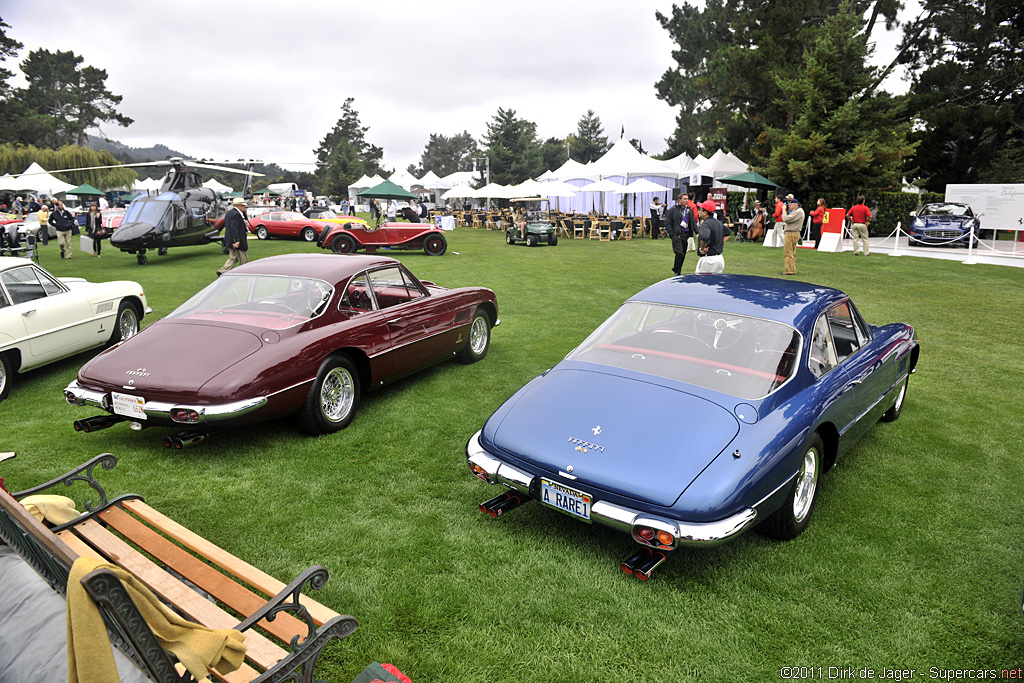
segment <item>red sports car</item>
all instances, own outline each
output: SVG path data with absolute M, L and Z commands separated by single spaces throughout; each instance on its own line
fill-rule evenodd
M 309 434 L 331 433 L 349 425 L 363 393 L 432 364 L 452 358 L 468 364 L 481 360 L 488 351 L 491 329 L 499 323 L 494 292 L 483 287 L 446 288 L 416 278 L 403 264 L 391 258 L 363 255 L 340 258 L 327 254 L 293 254 L 260 259 L 230 270 L 172 312 L 137 335 L 90 360 L 63 392 L 69 404 L 99 407 L 106 413 L 74 422 L 76 430 L 89 432 L 126 421 L 135 429 L 159 425 L 184 430 L 164 437 L 164 445 L 178 447 L 200 441 L 214 430 L 296 414 L 300 427 Z
M 430 223 L 385 223 L 376 228 L 354 223 L 341 225 L 334 224 L 321 235 L 318 245 L 337 253 L 353 253 L 361 249 L 373 253 L 379 248 L 402 249 L 421 249 L 429 255 L 443 255 L 447 248 L 447 242 L 442 230 Z
M 257 217 L 248 219 L 248 226 L 249 232 L 254 233 L 259 239 L 264 240 L 273 237 L 301 238 L 304 242 L 315 242 L 328 224 L 326 222 L 308 218 L 300 213 L 288 211 L 269 211 Z
M 126 209 L 108 209 L 101 212 L 101 224 L 111 232 L 119 227 L 126 212 Z

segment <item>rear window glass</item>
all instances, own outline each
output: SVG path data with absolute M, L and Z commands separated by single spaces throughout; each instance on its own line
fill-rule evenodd
M 625 369 L 694 385 L 746 399 L 761 398 L 771 393 L 787 381 L 794 371 L 800 348 L 800 335 L 794 328 L 777 322 L 747 316 L 693 308 L 636 302 L 627 302 L 566 358 Z

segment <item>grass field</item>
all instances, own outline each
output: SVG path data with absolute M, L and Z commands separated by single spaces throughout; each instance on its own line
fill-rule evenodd
M 828 678 L 828 667 L 915 669 L 915 679 L 949 678 L 937 669 L 1015 669 L 1024 663 L 1024 561 L 1024 459 L 1021 447 L 1024 398 L 1024 270 L 908 257 L 798 252 L 797 278 L 846 290 L 870 323 L 904 321 L 915 325 L 923 350 L 900 421 L 877 425 L 823 480 L 814 518 L 803 536 L 784 544 L 750 533 L 720 548 L 681 551 L 646 584 L 624 575 L 617 566 L 636 546 L 626 535 L 579 523 L 534 503 L 496 520 L 480 514 L 476 504 L 496 493 L 468 474 L 464 457 L 465 440 L 521 385 L 562 358 L 627 297 L 670 274 L 672 256 L 668 240 L 606 243 L 564 240 L 555 247 L 507 247 L 500 233 L 461 228 L 449 235 L 449 251 L 439 259 L 416 252 L 394 253 L 418 275 L 446 286 L 483 285 L 496 291 L 501 321 L 486 360 L 469 367 L 448 362 L 368 396 L 348 430 L 310 439 L 287 420 L 216 436 L 191 450 L 171 451 L 159 445 L 166 430 L 131 431 L 122 425 L 90 435 L 73 432 L 72 421 L 93 413 L 66 404 L 60 394 L 90 353 L 17 377 L 11 398 L 0 404 L 0 451 L 19 451 L 18 459 L 0 465 L 11 491 L 40 483 L 103 451 L 117 454 L 121 464 L 101 476 L 110 494 L 139 493 L 151 504 L 230 551 L 285 581 L 310 564 L 326 565 L 332 577 L 318 599 L 361 622 L 357 634 L 327 648 L 318 677 L 344 682 L 373 660 L 395 663 L 417 683 L 526 681 L 779 681 L 782 667 L 816 667 L 802 676 Z M 107 248 L 101 260 L 76 252 L 73 261 L 58 261 L 53 243 L 42 249 L 41 264 L 57 275 L 142 282 L 157 320 L 210 281 L 225 258 L 215 246 L 180 249 L 139 268 L 132 257 Z M 725 254 L 727 271 L 776 276 L 782 269 L 782 250 L 729 242 Z M 250 257 L 318 250 L 312 244 L 252 240 Z

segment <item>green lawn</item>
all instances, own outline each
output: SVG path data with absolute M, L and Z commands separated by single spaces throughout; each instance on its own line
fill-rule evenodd
M 557 247 L 507 247 L 500 233 L 461 228 L 449 235 L 449 250 L 439 258 L 412 251 L 395 254 L 419 276 L 448 286 L 485 285 L 497 293 L 501 322 L 486 360 L 471 366 L 446 363 L 368 396 L 350 428 L 334 435 L 310 439 L 287 420 L 216 436 L 191 450 L 171 451 L 159 445 L 166 430 L 131 431 L 122 425 L 90 435 L 73 432 L 72 421 L 93 413 L 65 404 L 60 393 L 89 355 L 78 356 L 17 378 L 11 398 L 0 405 L 0 449 L 20 452 L 0 469 L 12 491 L 46 480 L 103 451 L 121 458 L 115 471 L 101 473 L 109 493 L 139 492 L 150 504 L 285 582 L 309 564 L 323 564 L 332 575 L 319 600 L 360 620 L 359 632 L 327 649 L 319 677 L 346 682 L 372 660 L 394 662 L 417 683 L 523 681 L 773 681 L 784 666 L 833 667 L 913 668 L 929 679 L 929 668 L 1014 669 L 1024 663 L 1024 561 L 1024 459 L 1020 445 L 1024 399 L 1024 270 L 927 259 L 798 252 L 798 278 L 848 291 L 870 323 L 905 321 L 915 325 L 923 353 L 900 421 L 878 425 L 824 479 L 810 528 L 794 542 L 780 543 L 751 532 L 725 547 L 681 551 L 646 584 L 620 573 L 618 565 L 636 546 L 626 535 L 579 523 L 533 503 L 497 520 L 480 514 L 476 504 L 497 493 L 470 475 L 464 461 L 465 440 L 521 385 L 562 358 L 627 297 L 670 274 L 672 256 L 668 240 L 607 243 L 561 240 Z M 107 248 L 101 260 L 78 252 L 72 261 L 57 261 L 54 243 L 42 249 L 42 264 L 59 276 L 137 280 L 144 286 L 156 320 L 210 281 L 225 258 L 215 246 L 179 249 L 140 268 L 133 257 Z M 730 242 L 725 252 L 727 271 L 775 276 L 782 270 L 782 250 Z M 319 250 L 301 242 L 250 240 L 250 257 Z

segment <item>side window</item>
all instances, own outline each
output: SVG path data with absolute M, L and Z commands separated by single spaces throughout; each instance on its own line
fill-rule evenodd
M 3 282 L 11 298 L 12 304 L 18 304 L 43 298 L 47 296 L 62 293 L 63 289 L 38 269 L 31 266 L 15 268 L 0 274 L 0 278 Z
M 835 352 L 839 362 L 843 362 L 847 358 L 854 354 L 860 347 L 861 341 L 858 335 L 857 326 L 848 302 L 844 302 L 833 307 L 826 313 L 829 327 L 833 339 Z
M 405 282 L 405 285 L 409 295 L 410 300 L 419 298 L 425 295 L 425 294 L 410 278 L 408 274 L 403 272 L 403 278 Z
M 871 338 L 868 326 L 860 314 L 858 309 L 853 305 L 852 301 L 846 301 L 850 309 L 855 330 L 856 331 L 860 347 L 862 347 L 868 343 Z
M 369 276 L 372 290 L 378 304 L 381 309 L 404 303 L 414 298 L 418 298 L 424 294 L 418 288 L 413 286 L 406 280 L 400 268 L 396 267 L 389 267 L 370 272 Z
M 368 311 L 374 308 L 373 301 L 367 281 L 366 275 L 361 275 L 351 280 L 346 288 L 346 292 L 339 303 L 339 308 L 345 310 Z
M 816 377 L 821 377 L 838 364 L 827 321 L 824 314 L 817 319 L 814 327 L 810 344 L 809 368 Z

